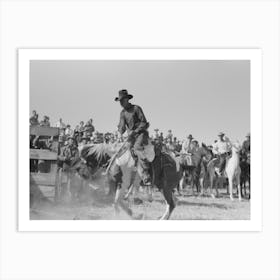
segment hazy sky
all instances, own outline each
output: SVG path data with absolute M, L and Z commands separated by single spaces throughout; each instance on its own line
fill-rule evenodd
M 63 121 L 73 127 L 82 120 L 86 121 L 92 117 L 96 129 L 101 132 L 115 131 L 118 124 L 121 108 L 118 102 L 113 101 L 119 89 L 127 89 L 134 97 L 130 102 L 141 106 L 150 124 L 150 133 L 154 132 L 154 128 L 158 128 L 165 133 L 170 128 L 179 139 L 182 139 L 191 133 L 197 140 L 212 143 L 219 131 L 223 131 L 233 140 L 243 140 L 246 134 L 250 129 L 250 61 L 212 61 L 208 60 L 148 61 L 64 61 L 35 60 L 30 62 L 30 112 L 34 109 L 38 111 L 40 121 L 44 114 L 49 115 L 52 125 L 62 116 Z

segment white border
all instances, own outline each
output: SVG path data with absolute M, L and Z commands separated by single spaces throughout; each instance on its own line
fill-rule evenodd
M 18 212 L 18 230 L 21 231 L 261 231 L 262 227 L 262 152 L 262 108 L 262 93 L 261 50 L 259 49 L 18 49 L 18 89 L 19 107 L 18 122 L 19 126 L 18 139 L 19 162 L 18 195 L 19 199 Z M 251 60 L 251 137 L 252 141 L 251 150 L 252 165 L 251 170 L 251 182 L 252 186 L 251 207 L 251 219 L 246 221 L 228 220 L 186 220 L 180 221 L 176 220 L 162 221 L 123 221 L 115 221 L 96 220 L 92 221 L 76 220 L 71 221 L 33 220 L 29 220 L 29 163 L 29 121 L 29 61 L 36 60 L 43 60 L 144 60 L 230 60 Z

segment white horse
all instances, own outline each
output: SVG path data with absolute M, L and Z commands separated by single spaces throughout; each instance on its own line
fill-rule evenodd
M 228 178 L 230 199 L 233 200 L 233 187 L 234 183 L 236 184 L 238 192 L 239 201 L 241 201 L 240 181 L 241 169 L 239 163 L 240 163 L 239 158 L 239 153 L 241 149 L 241 145 L 238 141 L 234 143 L 231 143 L 232 149 L 232 156 L 227 160 L 225 170 L 225 174 L 220 177 L 217 177 L 216 169 L 215 165 L 217 160 L 215 159 L 211 160 L 208 164 L 208 165 L 207 169 L 209 174 L 210 180 L 210 187 L 211 197 L 215 197 L 212 191 L 214 180 L 215 178 L 219 180 L 220 181 L 226 178 Z M 218 187 L 218 185 L 216 181 L 215 186 L 217 196 L 219 196 Z
M 229 189 L 230 199 L 233 200 L 233 186 L 234 182 L 236 183 L 238 191 L 239 201 L 241 201 L 240 181 L 241 169 L 239 163 L 240 163 L 239 158 L 239 153 L 241 149 L 241 145 L 237 142 L 236 143 L 232 143 L 232 155 L 230 159 L 228 161 L 226 165 L 225 172 L 229 182 Z

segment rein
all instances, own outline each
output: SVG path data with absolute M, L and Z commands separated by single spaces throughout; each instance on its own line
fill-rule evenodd
M 107 167 L 105 174 L 107 175 L 109 172 L 112 165 L 115 161 L 116 159 L 121 153 L 123 149 L 127 143 L 127 141 L 125 141 L 119 149 L 114 155 L 111 159 L 108 166 Z

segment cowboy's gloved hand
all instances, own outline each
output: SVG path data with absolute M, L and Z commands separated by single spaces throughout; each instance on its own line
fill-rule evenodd
M 135 131 L 131 131 L 128 135 L 128 141 L 133 141 L 135 134 L 136 134 Z
M 128 135 L 128 137 L 132 137 L 137 133 L 135 131 L 131 131 Z

